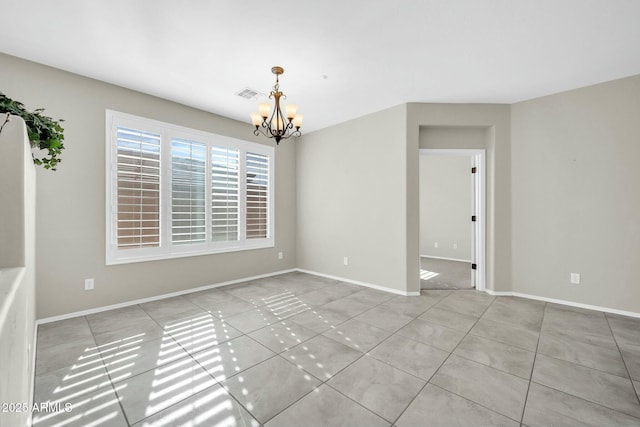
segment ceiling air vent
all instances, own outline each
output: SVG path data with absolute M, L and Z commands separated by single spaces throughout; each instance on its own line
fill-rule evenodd
M 245 99 L 250 100 L 256 100 L 261 97 L 265 96 L 264 94 L 256 90 L 246 87 L 235 94 L 238 96 Z

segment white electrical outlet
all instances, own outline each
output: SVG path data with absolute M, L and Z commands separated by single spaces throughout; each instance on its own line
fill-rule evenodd
M 453 245 L 453 249 L 457 249 L 458 246 L 455 242 Z
M 434 248 L 438 248 L 438 242 L 434 242 Z
M 284 258 L 283 253 L 284 252 L 278 252 L 278 259 L 282 260 Z
M 344 257 L 343 259 L 343 263 L 346 267 L 349 263 L 349 259 L 348 257 Z
M 573 284 L 580 284 L 581 278 L 579 273 L 571 273 L 570 276 L 570 283 Z
M 93 290 L 94 288 L 94 279 L 92 278 L 88 278 L 90 279 L 85 279 L 85 290 Z

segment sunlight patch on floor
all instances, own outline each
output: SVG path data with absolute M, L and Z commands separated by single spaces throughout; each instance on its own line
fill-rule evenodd
M 433 272 L 427 270 L 421 269 L 420 272 L 420 279 L 423 280 L 428 280 L 433 278 L 439 275 L 439 273 Z

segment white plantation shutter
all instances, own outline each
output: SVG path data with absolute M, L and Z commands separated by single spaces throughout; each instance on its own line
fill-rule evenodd
M 269 157 L 265 155 L 247 152 L 246 157 L 246 239 L 268 238 L 269 232 Z
M 116 134 L 116 182 L 117 212 L 115 230 L 117 238 L 117 248 L 124 249 L 151 247 L 158 247 L 160 243 L 160 163 L 161 141 L 160 135 L 126 128 L 118 127 Z
M 107 128 L 107 214 L 106 259 L 107 265 L 273 247 L 274 243 L 273 214 L 273 195 L 274 147 L 249 142 L 122 113 L 106 110 Z
M 239 207 L 240 200 L 239 189 L 239 153 L 237 149 L 219 146 L 212 146 L 211 151 L 211 238 L 213 242 L 228 241 L 235 241 L 239 239 Z
M 206 241 L 205 195 L 206 189 L 206 167 L 207 149 L 206 144 L 179 138 L 172 138 L 171 147 L 171 236 L 172 244 L 185 244 L 202 243 Z

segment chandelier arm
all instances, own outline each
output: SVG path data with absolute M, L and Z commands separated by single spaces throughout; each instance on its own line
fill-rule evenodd
M 286 132 L 286 120 L 282 113 L 282 109 L 281 111 L 279 104 L 278 106 L 278 112 L 279 118 L 277 123 L 276 124 L 276 129 L 278 133 L 284 135 Z M 282 125 L 282 128 L 278 127 Z
M 301 136 L 301 132 L 299 130 L 295 130 L 295 131 L 285 134 L 280 137 L 282 139 L 287 139 L 294 136 L 297 137 Z
M 271 125 L 275 116 L 277 119 L 277 102 L 274 102 L 274 107 L 269 118 L 263 122 L 263 126 L 267 129 L 268 133 L 273 137 L 275 136 L 271 128 Z M 269 98 L 272 99 L 277 100 L 277 91 L 276 93 L 275 88 L 274 86 L 274 91 L 271 92 Z
M 290 119 L 285 128 L 285 130 L 289 131 L 293 129 L 293 125 L 291 120 Z
M 287 97 L 284 93 L 280 92 L 279 93 L 279 97 L 278 95 L 277 102 L 278 108 L 280 112 L 280 115 L 283 121 L 283 123 L 286 123 L 291 121 L 282 111 L 281 107 L 280 100 L 285 100 L 288 98 Z
M 286 128 L 287 122 L 282 111 L 280 104 L 280 98 L 284 95 L 280 92 L 277 92 L 275 96 L 274 114 L 276 118 L 275 129 L 276 134 L 283 136 L 286 132 Z
M 262 135 L 268 138 L 272 138 L 272 136 L 271 136 L 264 131 L 266 130 L 259 128 L 261 127 L 256 127 L 258 128 L 255 128 L 253 133 L 257 136 Z
M 269 138 L 273 138 L 275 136 L 273 133 L 269 124 L 269 122 L 264 122 L 262 125 L 263 131 L 262 129 L 262 134 L 267 137 Z

